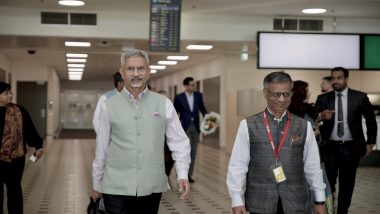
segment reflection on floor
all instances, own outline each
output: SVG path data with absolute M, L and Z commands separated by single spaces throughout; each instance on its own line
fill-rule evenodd
M 96 134 L 94 130 L 92 129 L 82 130 L 84 129 L 63 129 L 60 133 L 59 139 L 94 139 L 96 138 Z
M 79 140 L 55 140 L 46 143 L 45 156 L 38 163 L 27 162 L 22 183 L 24 194 L 24 214 L 81 214 L 86 213 L 86 208 L 89 201 L 89 195 L 91 188 L 91 165 L 94 157 L 95 143 L 93 139 L 88 140 L 83 139 Z M 184 201 L 178 200 L 178 193 L 175 191 L 164 193 L 162 199 L 160 207 L 159 214 L 208 214 L 231 213 L 230 205 L 230 201 L 225 183 L 227 165 L 229 158 L 224 152 L 201 144 L 199 147 L 194 177 L 196 181 L 192 187 L 192 194 L 189 200 Z M 380 190 L 379 186 L 380 176 L 380 168 L 363 167 L 359 168 L 354 195 L 351 208 L 350 213 L 360 214 L 365 213 L 379 213 L 380 209 Z M 175 188 L 175 173 L 171 173 L 170 182 Z

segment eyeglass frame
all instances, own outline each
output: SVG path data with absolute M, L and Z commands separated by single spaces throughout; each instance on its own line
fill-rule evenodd
M 291 92 L 273 92 L 268 89 L 265 88 L 264 90 L 273 98 L 276 98 L 277 99 L 281 97 L 281 95 L 285 98 L 291 98 L 293 94 L 293 92 L 289 91 Z
M 147 68 L 144 66 L 135 67 L 131 66 L 129 66 L 125 69 L 128 73 L 132 73 L 136 71 L 139 73 L 143 73 L 143 72 L 147 71 Z

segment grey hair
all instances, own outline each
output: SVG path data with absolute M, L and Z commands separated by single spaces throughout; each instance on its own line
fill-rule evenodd
M 280 71 L 273 72 L 269 74 L 264 78 L 263 85 L 265 89 L 267 89 L 269 84 L 272 83 L 289 83 L 292 85 L 293 85 L 293 81 L 288 73 L 285 72 L 280 70 Z
M 121 56 L 121 67 L 123 67 L 127 59 L 133 57 L 140 57 L 144 58 L 148 66 L 149 64 L 149 59 L 148 55 L 145 51 L 137 49 L 127 49 Z

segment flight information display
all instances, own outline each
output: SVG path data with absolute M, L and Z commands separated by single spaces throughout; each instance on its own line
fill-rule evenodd
M 181 10 L 181 0 L 151 0 L 150 15 L 150 30 L 149 47 L 150 51 L 169 52 L 179 52 L 180 46 L 180 32 Z

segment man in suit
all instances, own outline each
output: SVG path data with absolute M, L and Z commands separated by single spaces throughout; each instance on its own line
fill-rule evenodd
M 191 178 L 193 172 L 195 163 L 197 146 L 199 141 L 199 134 L 200 130 L 199 125 L 200 121 L 199 116 L 199 112 L 201 112 L 203 116 L 207 113 L 206 109 L 203 102 L 203 95 L 199 92 L 195 91 L 195 83 L 193 77 L 187 77 L 183 80 L 183 84 L 186 91 L 175 96 L 174 103 L 175 108 L 180 117 L 180 119 L 182 126 L 190 140 L 191 150 L 191 162 L 189 170 L 188 178 L 190 183 L 195 181 Z
M 325 145 L 322 146 L 321 152 L 322 158 L 325 162 L 327 176 L 333 192 L 335 191 L 336 178 L 339 176 L 338 214 L 347 213 L 350 205 L 355 183 L 356 171 L 361 157 L 369 155 L 376 141 L 377 131 L 377 124 L 373 109 L 366 93 L 354 90 L 347 87 L 349 71 L 342 67 L 336 67 L 331 70 L 331 81 L 334 91 L 319 95 L 317 99 L 316 106 L 323 122 L 321 129 L 322 140 Z M 362 126 L 362 116 L 364 116 L 367 129 L 367 142 L 365 139 Z

